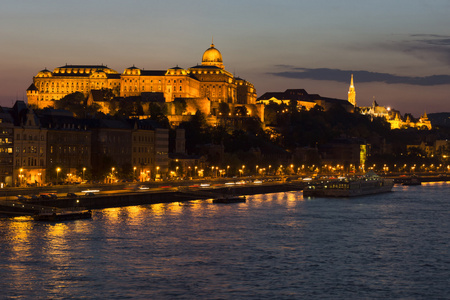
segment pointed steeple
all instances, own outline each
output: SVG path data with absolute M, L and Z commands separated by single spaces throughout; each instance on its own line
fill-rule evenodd
M 354 86 L 353 78 L 353 74 L 351 74 L 351 81 L 348 93 L 348 100 L 352 105 L 356 107 L 356 92 Z

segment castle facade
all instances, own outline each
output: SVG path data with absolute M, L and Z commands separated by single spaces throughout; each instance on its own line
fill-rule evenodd
M 177 66 L 166 70 L 147 70 L 138 68 L 134 66 L 125 69 L 121 74 L 105 65 L 67 65 L 56 68 L 52 71 L 45 69 L 33 77 L 33 82 L 27 90 L 28 104 L 39 108 L 52 107 L 54 102 L 69 94 L 76 92 L 82 92 L 86 97 L 94 90 L 110 90 L 114 97 L 128 97 L 146 95 L 153 99 L 152 94 L 158 94 L 163 96 L 165 102 L 171 102 L 177 98 L 190 99 L 205 99 L 213 103 L 225 102 L 231 105 L 254 105 L 256 101 L 256 91 L 253 84 L 243 79 L 237 77 L 225 70 L 221 53 L 212 43 L 210 47 L 203 53 L 201 65 L 197 65 L 186 69 L 181 68 Z

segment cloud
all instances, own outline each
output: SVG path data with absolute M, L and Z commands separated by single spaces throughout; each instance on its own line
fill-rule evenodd
M 404 84 L 424 86 L 429 86 L 450 84 L 450 75 L 435 75 L 420 77 L 402 76 L 386 73 L 382 73 L 366 71 L 361 70 L 357 71 L 323 68 L 309 68 L 297 67 L 286 65 L 280 65 L 276 66 L 286 69 L 285 71 L 275 72 L 271 72 L 267 74 L 279 77 L 295 79 L 306 79 L 330 81 L 343 82 L 348 83 L 350 80 L 351 74 L 353 74 L 358 83 L 381 82 L 389 84 Z
M 385 45 L 385 47 L 411 55 L 419 59 L 426 61 L 437 61 L 442 64 L 450 65 L 450 36 L 446 35 L 426 34 L 411 34 L 404 40 L 397 42 L 392 43 L 389 45 Z
M 415 38 L 419 38 L 420 39 L 415 39 L 416 42 L 425 44 L 441 46 L 450 46 L 450 36 L 439 35 L 431 34 L 412 34 L 411 37 Z

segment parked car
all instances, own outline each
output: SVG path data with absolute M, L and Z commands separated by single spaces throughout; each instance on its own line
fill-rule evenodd
M 53 194 L 49 194 L 50 198 L 55 199 L 57 199 L 57 195 L 52 193 Z
M 16 196 L 17 200 L 27 200 L 28 198 L 26 196 L 20 195 L 18 195 Z
M 74 193 L 67 193 L 67 197 L 74 198 L 78 196 Z
M 42 199 L 47 199 L 45 200 L 50 199 L 51 199 L 49 195 L 47 194 L 41 194 L 40 197 Z
M 29 197 L 31 198 L 29 199 L 36 200 L 38 199 L 38 196 L 36 195 L 30 195 Z
M 92 192 L 87 192 L 86 191 L 85 196 L 94 196 L 94 193 Z

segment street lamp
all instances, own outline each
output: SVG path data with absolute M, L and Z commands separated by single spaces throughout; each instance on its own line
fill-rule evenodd
M 84 181 L 85 173 L 86 169 L 84 166 L 82 170 L 83 172 L 82 176 L 83 174 L 82 178 L 82 181 Z
M 136 171 L 137 167 L 133 167 L 133 172 L 134 174 L 133 181 L 137 180 L 136 179 Z
M 57 173 L 57 180 L 56 184 L 58 184 L 59 180 L 59 173 L 61 170 L 59 167 L 56 169 Z
M 23 179 L 22 171 L 23 173 L 23 168 L 19 168 L 21 169 L 18 171 L 20 171 L 19 180 L 19 186 L 21 186 L 23 181 L 22 177 Z
M 111 176 L 111 183 L 113 183 L 114 173 L 115 169 L 113 166 L 112 168 L 111 171 L 112 169 Z
M 42 185 L 42 173 L 38 173 L 37 175 L 39 176 L 39 184 Z
M 230 166 L 228 165 L 227 164 L 227 169 L 226 174 L 227 178 L 229 175 L 228 174 Z

